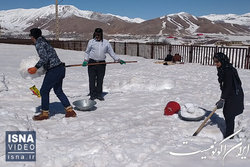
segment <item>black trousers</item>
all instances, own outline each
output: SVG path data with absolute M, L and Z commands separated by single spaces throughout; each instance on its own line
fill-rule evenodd
M 101 96 L 103 92 L 103 81 L 105 74 L 106 68 L 106 64 L 103 64 L 99 65 L 94 65 L 88 66 L 89 85 L 89 87 L 90 97 L 94 97 Z M 90 59 L 88 63 L 98 63 L 98 62 L 92 59 Z M 104 61 L 98 61 L 101 62 L 106 62 Z
M 226 130 L 224 137 L 225 138 L 233 134 L 234 132 L 235 120 L 235 116 L 230 116 L 224 115 L 225 118 Z

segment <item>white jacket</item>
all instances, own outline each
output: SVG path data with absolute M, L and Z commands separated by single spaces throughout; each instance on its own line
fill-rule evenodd
M 107 40 L 103 39 L 103 41 L 96 41 L 95 39 L 91 39 L 88 43 L 87 48 L 85 52 L 85 60 L 93 59 L 97 61 L 102 61 L 106 59 L 106 55 L 105 54 L 107 53 L 116 61 L 120 60 L 119 59 L 115 54 L 112 48 L 110 43 Z

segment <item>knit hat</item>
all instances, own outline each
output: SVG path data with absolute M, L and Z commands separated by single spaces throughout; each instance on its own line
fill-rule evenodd
M 32 28 L 30 31 L 29 37 L 30 36 L 31 36 L 35 38 L 36 39 L 42 35 L 42 31 L 38 28 Z
M 96 28 L 93 35 L 93 38 L 95 38 L 97 34 L 101 36 L 101 40 L 103 40 L 103 30 L 100 28 Z

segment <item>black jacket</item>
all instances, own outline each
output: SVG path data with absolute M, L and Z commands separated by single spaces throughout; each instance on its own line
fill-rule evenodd
M 243 90 L 241 86 L 241 82 L 239 78 L 238 74 L 235 68 L 231 67 L 230 69 L 229 67 L 223 69 L 223 75 L 221 79 L 221 92 L 222 90 L 221 97 L 223 99 L 225 99 L 225 104 L 223 109 L 223 113 L 225 117 L 229 117 L 236 116 L 242 113 L 244 109 L 244 95 Z
M 173 61 L 173 56 L 170 54 L 169 54 L 165 57 L 164 61 Z

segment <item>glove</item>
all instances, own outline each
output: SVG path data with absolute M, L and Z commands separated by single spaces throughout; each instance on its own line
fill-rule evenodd
M 88 62 L 86 61 L 85 60 L 82 64 L 82 66 L 85 66 L 83 67 L 87 66 Z
M 121 64 L 126 64 L 126 62 L 120 59 L 119 62 Z
M 37 72 L 37 68 L 36 67 L 32 67 L 28 69 L 28 72 L 31 74 L 35 74 Z
M 224 99 L 220 99 L 216 104 L 217 109 L 220 109 L 224 107 L 225 101 Z

